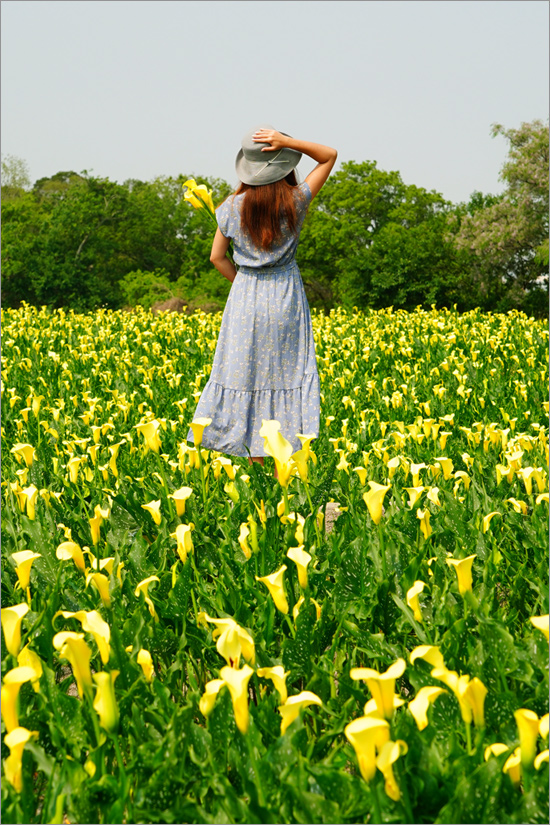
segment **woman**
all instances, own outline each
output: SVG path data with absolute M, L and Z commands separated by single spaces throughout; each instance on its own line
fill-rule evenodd
M 204 430 L 202 447 L 264 463 L 264 442 L 259 433 L 263 419 L 280 421 L 280 431 L 296 450 L 302 448 L 297 433 L 319 436 L 320 391 L 310 312 L 300 273 L 294 257 L 301 229 L 309 204 L 326 181 L 337 158 L 336 149 L 295 139 L 267 125 L 246 134 L 236 160 L 236 170 L 242 185 L 215 210 L 218 224 L 209 260 L 232 285 L 223 316 L 210 376 L 198 402 L 194 418 L 210 418 L 212 423 Z M 298 185 L 294 171 L 303 153 L 317 161 L 317 167 Z M 227 255 L 231 240 L 237 270 Z M 187 441 L 195 440 L 190 429 Z

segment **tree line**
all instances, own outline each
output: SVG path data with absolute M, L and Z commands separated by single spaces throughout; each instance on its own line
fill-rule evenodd
M 500 174 L 506 189 L 498 196 L 474 192 L 467 203 L 453 204 L 435 191 L 404 183 L 399 172 L 380 170 L 375 161 L 347 162 L 331 177 L 311 205 L 304 224 L 297 256 L 311 306 L 327 310 L 336 305 L 376 309 L 387 306 L 411 310 L 420 305 L 505 312 L 514 308 L 539 317 L 548 314 L 548 127 L 538 119 L 511 130 L 495 124 L 492 135 L 502 134 L 508 141 L 508 155 Z M 213 228 L 183 198 L 182 183 L 190 176 L 160 177 L 148 182 L 132 179 L 121 184 L 84 172 L 64 171 L 30 184 L 25 162 L 10 155 L 2 161 L 2 297 L 4 306 L 17 307 L 24 301 L 32 305 L 69 308 L 81 312 L 104 307 L 117 309 L 141 304 L 148 307 L 171 297 L 182 298 L 191 308 L 222 309 L 231 286 L 208 262 Z M 214 203 L 219 203 L 233 191 L 225 180 L 194 176 L 213 190 Z

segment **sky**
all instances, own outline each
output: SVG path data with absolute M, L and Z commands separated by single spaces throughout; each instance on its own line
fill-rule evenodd
M 511 129 L 536 119 L 547 121 L 549 102 L 549 3 L 545 0 L 288 0 L 244 1 L 176 0 L 1 0 L 1 156 L 14 155 L 26 161 L 32 181 L 64 171 L 88 172 L 115 181 L 183 175 L 217 177 L 237 186 L 234 163 L 243 135 L 255 126 L 270 125 L 299 139 L 330 145 L 338 150 L 337 170 L 345 161 L 375 161 L 380 170 L 399 172 L 404 182 L 436 191 L 455 203 L 466 201 L 474 191 L 497 194 L 504 188 L 498 177 L 509 148 L 505 136 L 491 137 L 491 125 L 498 122 Z M 302 179 L 316 164 L 304 157 L 298 167 Z

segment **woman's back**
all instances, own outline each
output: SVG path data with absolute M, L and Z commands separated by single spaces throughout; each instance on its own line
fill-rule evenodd
M 241 212 L 246 192 L 233 195 L 225 200 L 216 211 L 218 225 L 224 237 L 229 238 L 233 241 L 233 257 L 236 265 L 254 268 L 269 266 L 281 266 L 291 263 L 294 259 L 300 233 L 311 198 L 311 191 L 308 182 L 304 182 L 293 188 L 296 207 L 296 226 L 294 232 L 288 231 L 285 222 L 282 223 L 282 235 L 267 249 L 263 249 L 252 241 L 249 235 L 243 228 L 241 218 Z

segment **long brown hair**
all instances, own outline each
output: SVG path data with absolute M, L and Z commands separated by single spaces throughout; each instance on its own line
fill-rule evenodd
M 255 245 L 265 250 L 269 249 L 282 237 L 283 229 L 291 233 L 296 233 L 296 208 L 295 195 L 297 183 L 296 174 L 292 170 L 285 178 L 273 183 L 256 186 L 241 183 L 235 194 L 245 194 L 240 213 L 242 229 L 250 238 Z

